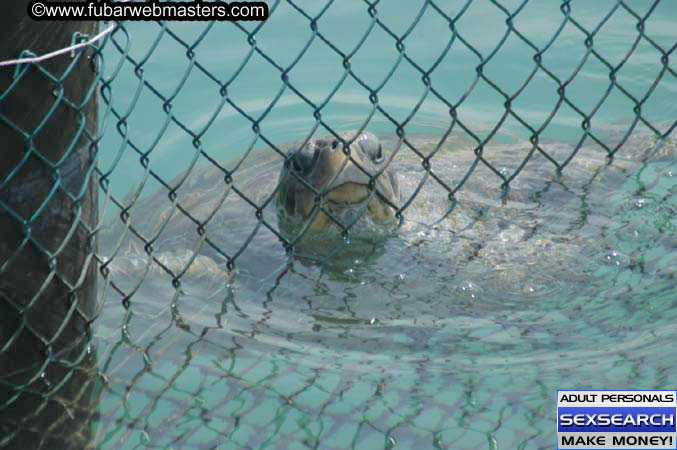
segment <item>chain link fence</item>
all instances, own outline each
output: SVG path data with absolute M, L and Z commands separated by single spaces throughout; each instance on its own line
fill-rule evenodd
M 337 19 L 326 19 L 339 4 L 331 1 L 318 5 L 279 0 L 269 2 L 270 18 L 265 22 L 208 23 L 189 39 L 179 23 L 114 23 L 49 27 L 63 43 L 43 32 L 37 41 L 19 40 L 20 52 L 1 54 L 0 117 L 4 151 L 0 183 L 0 318 L 0 448 L 183 448 L 218 448 L 220 441 L 247 448 L 299 444 L 314 448 L 342 448 L 347 444 L 390 448 L 402 442 L 423 447 L 495 448 L 498 427 L 510 448 L 531 448 L 532 443 L 550 442 L 546 411 L 506 402 L 498 426 L 482 414 L 493 402 L 477 392 L 472 376 L 439 376 L 421 370 L 420 386 L 397 386 L 388 397 L 381 390 L 399 384 L 393 374 L 374 384 L 356 376 L 334 379 L 313 368 L 300 377 L 288 363 L 288 352 L 261 357 L 269 348 L 248 337 L 220 333 L 219 324 L 238 314 L 237 304 L 194 297 L 190 307 L 181 298 L 186 279 L 206 273 L 228 286 L 219 293 L 229 299 L 232 278 L 260 234 L 273 235 L 291 265 L 299 240 L 310 232 L 310 219 L 295 236 L 283 233 L 272 210 L 279 187 L 261 193 L 257 186 L 276 175 L 313 136 L 328 135 L 339 141 L 348 163 L 359 167 L 369 180 L 369 197 L 375 196 L 379 173 L 370 173 L 350 150 L 358 136 L 331 119 L 331 103 L 346 82 L 359 89 L 365 111 L 362 122 L 350 124 L 353 129 L 369 130 L 375 120 L 393 132 L 394 153 L 412 155 L 426 177 L 446 192 L 452 212 L 455 197 L 480 168 L 488 169 L 505 197 L 536 155 L 546 158 L 549 172 L 563 173 L 586 145 L 596 145 L 609 159 L 619 154 L 640 128 L 658 144 L 669 141 L 677 121 L 653 117 L 647 102 L 677 86 L 674 59 L 677 37 L 666 45 L 651 34 L 656 12 L 668 2 L 611 1 L 608 10 L 592 25 L 576 15 L 577 1 L 549 2 L 550 19 L 559 24 L 535 42 L 519 19 L 532 2 L 423 2 L 411 5 L 409 25 L 396 29 L 384 18 L 389 2 L 356 2 L 365 24 L 350 47 L 335 43 Z M 265 26 L 290 16 L 307 27 L 309 35 L 292 60 L 283 62 L 266 48 Z M 485 154 L 508 121 L 519 125 L 530 146 L 508 172 Z M 336 82 L 319 96 L 294 80 L 316 46 L 335 61 Z M 248 66 L 254 61 L 280 83 L 261 108 L 253 108 L 236 93 Z M 267 133 L 266 120 L 284 106 L 283 95 L 293 95 L 307 120 L 297 142 Z M 467 15 L 480 3 L 502 24 L 500 40 L 489 50 L 467 38 Z M 508 90 L 491 64 L 508 45 L 521 45 L 532 62 L 524 78 Z M 440 53 L 423 65 L 409 44 L 424 16 L 445 24 Z M 353 61 L 376 33 L 389 43 L 394 59 L 377 80 Z M 564 107 L 575 119 L 578 132 L 566 155 L 552 155 L 543 139 Z M 584 108 L 571 98 L 577 78 L 590 63 L 603 66 L 607 78 L 598 98 Z M 418 78 L 419 97 L 400 114 L 382 97 L 404 67 Z M 429 100 L 441 106 L 442 131 L 428 148 L 422 148 L 409 130 Z M 635 25 L 635 38 L 619 58 L 604 54 L 605 25 L 622 14 Z M 471 157 L 464 175 L 451 184 L 439 159 L 445 142 L 460 135 Z M 242 58 L 222 70 L 202 47 L 226 28 L 235 33 Z M 247 130 L 248 144 L 227 163 L 216 148 L 225 110 L 236 117 L 229 126 Z M 536 120 L 517 104 L 526 89 L 546 79 L 555 98 L 550 110 Z M 496 122 L 480 129 L 463 113 L 469 100 L 480 88 L 495 96 Z M 653 70 L 640 91 L 626 87 L 622 75 L 639 45 L 653 49 L 654 59 L 642 63 Z M 314 193 L 312 218 L 324 213 L 342 235 L 350 236 L 359 218 L 346 222 L 323 203 L 325 193 L 294 172 L 292 176 Z M 623 99 L 625 120 L 613 139 L 595 127 L 596 117 L 613 95 Z M 578 37 L 565 43 L 580 51 L 580 60 L 563 75 L 551 66 L 547 55 L 564 37 L 567 29 Z M 190 144 L 179 173 L 163 170 L 162 144 L 167 132 Z M 219 233 L 214 218 L 225 204 L 235 204 L 236 214 L 248 217 L 251 228 L 237 234 Z M 212 103 L 182 112 L 184 89 L 197 76 Z M 457 95 L 448 95 L 447 78 L 435 76 L 451 63 L 463 65 L 468 81 Z M 411 403 L 405 393 L 436 382 L 454 387 L 430 393 L 427 402 Z M 154 54 L 169 51 L 184 69 L 166 75 L 154 64 Z M 138 297 L 143 285 L 170 292 L 170 300 L 158 306 Z M 410 205 L 422 188 L 423 182 L 399 204 L 391 204 L 401 225 Z M 215 326 L 199 329 L 185 317 L 216 317 Z M 441 428 L 445 415 L 455 416 L 458 426 Z M 448 61 L 449 52 L 462 52 L 467 59 Z M 91 344 L 95 328 L 104 351 Z M 137 164 L 125 179 L 126 159 Z M 212 353 L 226 355 L 215 365 L 209 357 Z M 397 437 L 402 428 L 414 430 L 404 438 Z M 192 189 L 199 182 L 214 190 Z M 174 325 L 186 333 L 178 337 Z

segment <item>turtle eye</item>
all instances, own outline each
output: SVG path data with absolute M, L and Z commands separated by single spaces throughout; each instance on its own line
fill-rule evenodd
M 304 170 L 299 161 L 296 157 L 292 157 L 291 161 L 292 163 L 293 170 L 297 172 L 298 173 L 303 173 Z
M 307 146 L 295 151 L 291 159 L 292 167 L 297 173 L 305 175 L 311 172 L 316 163 L 320 153 L 320 147 L 324 148 L 327 144 L 323 141 L 321 141 L 312 146 Z
M 383 154 L 382 147 L 379 143 L 378 150 L 376 157 L 374 158 L 374 162 L 378 163 L 382 162 L 383 158 Z
M 368 132 L 364 132 L 358 140 L 358 144 L 361 149 L 373 162 L 378 163 L 383 162 L 383 152 L 382 147 L 378 138 L 373 134 Z

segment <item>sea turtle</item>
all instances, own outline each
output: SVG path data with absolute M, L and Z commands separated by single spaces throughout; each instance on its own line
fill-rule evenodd
M 141 281 L 162 272 L 177 285 L 190 280 L 232 282 L 236 267 L 243 278 L 257 282 L 283 269 L 293 257 L 300 256 L 301 261 L 332 266 L 341 274 L 357 261 L 382 259 L 381 264 L 390 264 L 388 241 L 393 235 L 398 248 L 405 247 L 422 258 L 420 267 L 445 267 L 451 274 L 462 265 L 474 268 L 472 273 L 491 272 L 495 283 L 520 283 L 527 291 L 534 276 L 575 276 L 574 260 L 598 238 L 587 221 L 575 222 L 581 208 L 581 197 L 571 192 L 582 189 L 597 192 L 586 207 L 598 208 L 626 177 L 626 172 L 639 166 L 641 157 L 651 152 L 660 156 L 675 155 L 675 144 L 670 140 L 657 142 L 639 134 L 629 136 L 625 146 L 633 151 L 618 153 L 611 165 L 603 148 L 583 145 L 559 174 L 555 162 L 567 161 L 576 145 L 560 143 L 518 142 L 480 146 L 462 135 L 382 137 L 363 131 L 324 136 L 290 144 L 280 152 L 269 149 L 251 152 L 225 168 L 214 164 L 196 166 L 171 182 L 172 192 L 165 189 L 133 204 L 127 225 L 118 225 L 104 237 L 105 270 Z M 535 265 L 546 270 L 534 271 Z

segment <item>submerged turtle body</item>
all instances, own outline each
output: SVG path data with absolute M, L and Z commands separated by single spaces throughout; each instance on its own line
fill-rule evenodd
M 496 271 L 497 280 L 516 282 L 529 277 L 532 265 L 547 266 L 566 277 L 560 268 L 591 244 L 579 233 L 559 224 L 558 215 L 577 214 L 581 200 L 561 187 L 581 188 L 596 186 L 604 192 L 613 192 L 614 178 L 639 165 L 639 157 L 656 146 L 640 138 L 630 139 L 635 155 L 621 152 L 610 166 L 603 150 L 582 147 L 559 176 L 553 163 L 537 149 L 524 164 L 532 146 L 511 144 L 490 146 L 477 155 L 471 142 L 458 137 L 407 136 L 405 141 L 393 137 L 380 139 L 370 133 L 346 133 L 288 145 L 286 159 L 272 150 L 254 152 L 227 168 L 195 167 L 169 185 L 177 186 L 175 201 L 163 191 L 137 202 L 131 211 L 130 225 L 143 239 L 129 232 L 111 234 L 126 236 L 109 242 L 110 270 L 128 276 L 132 271 L 147 277 L 161 272 L 175 281 L 197 280 L 232 281 L 234 262 L 246 278 L 260 281 L 288 264 L 288 254 L 281 242 L 292 243 L 300 254 L 342 270 L 357 259 L 378 259 L 384 252 L 383 243 L 390 235 L 415 251 L 426 248 L 425 264 L 448 265 L 450 271 L 462 264 L 480 265 L 479 270 Z M 569 144 L 540 144 L 540 148 L 556 161 L 566 160 L 572 149 Z M 662 154 L 674 154 L 675 145 L 670 141 L 661 146 Z M 348 229 L 350 243 L 341 238 Z M 502 186 L 508 178 L 510 190 Z

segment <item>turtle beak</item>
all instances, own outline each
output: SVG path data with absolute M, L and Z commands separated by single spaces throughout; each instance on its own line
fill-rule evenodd
M 354 141 L 350 149 L 350 158 L 344 153 L 342 144 L 336 140 L 329 142 L 326 138 L 316 143 L 314 158 L 314 169 L 311 173 L 309 180 L 318 191 L 331 191 L 346 185 L 358 185 L 366 187 L 370 184 L 370 179 L 374 180 L 375 190 L 383 197 L 394 203 L 399 203 L 399 191 L 394 173 L 387 170 L 385 158 L 379 163 L 374 162 Z M 349 140 L 350 136 L 346 135 L 344 139 Z
M 344 219 L 355 216 L 359 209 L 364 208 L 368 210 L 367 215 L 373 219 L 382 222 L 392 216 L 392 209 L 388 203 L 398 205 L 400 199 L 396 176 L 392 171 L 387 170 L 384 157 L 374 161 L 359 145 L 355 139 L 351 145 L 349 157 L 343 150 L 343 144 L 333 137 L 314 139 L 295 151 L 291 158 L 291 166 L 282 170 L 281 185 L 278 200 L 288 216 L 305 219 L 312 215 L 317 201 L 316 192 L 322 195 L 325 202 L 323 209 L 336 218 L 348 224 L 355 221 Z M 316 216 L 311 228 L 319 229 L 329 225 L 332 220 L 321 210 Z M 368 186 L 373 179 L 375 192 L 373 194 Z M 344 140 L 351 140 L 352 136 L 346 136 Z

